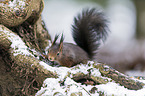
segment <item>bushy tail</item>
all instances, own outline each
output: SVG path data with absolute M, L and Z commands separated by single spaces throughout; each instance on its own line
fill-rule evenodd
M 79 46 L 87 52 L 90 58 L 94 58 L 92 57 L 95 56 L 97 52 L 96 52 L 101 43 L 101 41 L 105 41 L 107 37 L 108 33 L 107 21 L 102 12 L 99 12 L 94 8 L 90 9 L 83 10 L 83 12 L 76 17 L 74 19 L 74 25 L 73 23 L 72 28 L 73 32 L 72 33 L 74 41 L 76 42 L 78 46 Z

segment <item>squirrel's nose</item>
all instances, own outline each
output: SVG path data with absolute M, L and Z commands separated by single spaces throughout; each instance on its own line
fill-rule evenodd
M 52 60 L 52 58 L 49 58 L 49 60 Z
M 52 57 L 48 57 L 48 58 L 50 61 L 54 61 Z

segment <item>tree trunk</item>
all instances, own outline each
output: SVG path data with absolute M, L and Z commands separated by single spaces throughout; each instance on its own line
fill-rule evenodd
M 16 2 L 10 1 L 14 5 L 9 6 L 10 0 L 4 0 L 0 2 L 0 17 L 1 15 L 0 22 L 0 60 L 1 64 L 0 71 L 0 96 L 26 95 L 27 96 L 34 95 L 38 91 L 36 95 L 45 93 L 43 91 L 39 91 L 42 85 L 44 80 L 47 78 L 54 80 L 59 79 L 59 86 L 64 86 L 66 79 L 69 78 L 73 80 L 77 83 L 79 82 L 83 84 L 95 86 L 94 85 L 106 84 L 113 81 L 120 84 L 120 86 L 123 86 L 131 90 L 137 90 L 142 89 L 145 84 L 129 77 L 104 64 L 96 63 L 90 63 L 76 66 L 71 68 L 61 67 L 53 67 L 49 65 L 51 62 L 47 60 L 44 56 L 51 40 L 47 30 L 44 23 L 41 18 L 41 14 L 43 7 L 43 0 L 20 0 Z M 94 91 L 98 88 L 93 87 L 90 91 L 85 89 L 84 89 L 90 96 L 93 92 L 97 92 L 100 94 L 104 94 L 103 91 Z M 80 69 L 84 67 L 87 73 Z M 80 91 L 77 95 L 83 95 Z M 72 96 L 73 96 L 77 93 L 71 93 Z M 81 71 L 77 71 L 78 68 Z M 78 84 L 77 87 L 81 87 Z M 57 87 L 56 85 L 52 87 Z M 59 93 L 58 91 L 55 95 Z M 45 85 L 42 87 L 46 87 Z M 67 88 L 70 86 L 66 86 Z M 22 3 L 24 4 L 19 4 Z

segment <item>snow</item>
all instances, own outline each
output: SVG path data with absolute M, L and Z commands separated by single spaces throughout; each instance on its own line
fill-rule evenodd
M 9 0 L 8 4 L 0 3 L 0 6 L 5 6 L 11 8 L 10 10 L 15 11 L 15 10 L 24 9 L 27 3 L 27 0 Z M 5 12 L 9 11 L 7 8 L 4 10 Z
M 89 74 L 89 72 L 91 72 L 91 75 L 96 76 L 101 76 L 101 72 L 100 74 L 99 69 L 93 70 L 92 71 L 93 67 L 92 65 L 95 63 L 92 61 L 87 61 L 89 62 L 85 65 L 86 64 L 77 65 L 78 68 L 74 67 L 73 69 L 72 67 L 71 73 L 74 74 L 78 73 Z M 90 70 L 91 71 L 89 71 L 89 70 Z
M 43 86 L 39 92 L 37 93 L 36 94 L 36 95 L 47 96 L 52 96 L 52 94 L 54 94 L 56 90 L 60 89 L 58 90 L 60 91 L 56 91 L 58 92 L 61 91 L 59 92 L 64 92 L 64 90 L 60 87 L 59 80 L 60 79 L 51 78 L 47 78 L 44 82 Z M 56 88 L 56 86 L 57 86 L 57 87 Z M 43 87 L 44 87 L 44 88 L 43 89 Z
M 104 91 L 106 95 L 107 93 L 108 96 L 112 96 L 110 95 L 114 94 L 114 96 L 145 96 L 145 87 L 142 89 L 135 91 L 137 90 L 129 90 L 126 88 L 123 87 L 125 86 L 118 86 L 120 85 L 112 82 L 108 82 L 110 83 L 98 85 L 96 86 L 100 91 Z
M 70 69 L 69 68 L 63 67 L 52 67 L 42 61 L 41 61 L 38 63 L 44 67 L 44 69 L 46 69 L 58 74 L 59 78 L 62 79 L 68 74 L 66 73 L 70 71 Z
M 52 67 L 41 61 L 40 64 L 40 65 L 44 66 L 44 68 L 53 72 L 55 72 L 59 75 L 57 79 L 53 78 L 48 78 L 44 81 L 43 85 L 40 90 L 36 93 L 36 96 L 40 96 L 38 95 L 45 96 L 53 96 L 54 94 L 58 94 L 55 96 L 71 96 L 71 94 L 82 94 L 82 96 L 99 96 L 99 93 L 98 95 L 97 91 L 104 92 L 105 96 L 113 96 L 111 95 L 118 96 L 145 96 L 145 85 L 142 89 L 135 91 L 137 90 L 130 90 L 124 87 L 125 86 L 120 86 L 119 84 L 114 82 L 111 78 L 103 77 L 109 80 L 109 81 L 111 81 L 106 84 L 94 85 L 95 86 L 87 85 L 81 85 L 81 84 L 76 82 L 72 79 L 70 78 L 72 77 L 71 75 L 74 74 L 82 72 L 83 73 L 88 74 L 88 70 L 91 70 L 91 75 L 97 76 L 101 76 L 101 74 L 98 69 L 95 69 L 94 71 L 93 66 L 94 62 L 92 61 L 88 61 L 88 64 L 81 64 L 71 68 L 63 67 Z M 96 93 L 92 94 L 88 91 L 94 87 L 98 88 L 97 89 Z M 145 80 L 140 80 L 133 78 L 132 79 L 137 81 L 137 80 L 141 82 L 145 83 Z M 64 80 L 64 83 L 62 84 L 59 83 L 63 81 L 61 80 Z M 70 72 L 70 76 L 71 77 L 67 76 Z M 68 77 L 66 79 L 65 76 L 66 76 Z M 108 68 L 108 66 L 105 67 Z M 75 95 L 78 96 L 80 95 Z
M 9 40 L 12 42 L 11 47 L 12 48 L 14 49 L 10 52 L 13 53 L 14 56 L 18 56 L 16 55 L 21 54 L 29 56 L 34 56 L 27 50 L 28 48 L 19 36 L 13 33 L 8 30 L 4 29 L 3 30 L 1 26 L 0 29 L 0 31 L 2 31 L 6 34 L 7 34 Z
M 82 96 L 89 96 L 89 92 L 88 94 L 87 91 L 83 88 L 85 87 L 81 87 L 80 84 L 77 83 L 70 78 L 66 78 L 66 81 L 64 83 L 65 85 L 64 86 L 60 86 L 59 79 L 51 78 L 47 78 L 44 82 L 43 87 L 41 87 L 41 91 L 40 89 L 36 94 L 36 96 L 38 95 L 45 96 L 54 96 L 52 95 L 58 93 L 62 95 L 58 95 L 60 96 L 71 96 L 72 93 L 77 93 L 75 94 L 82 92 Z M 98 95 L 96 94 L 96 96 L 100 96 Z
M 94 61 L 90 62 L 90 61 L 87 62 L 89 63 L 85 65 L 83 64 L 79 65 L 76 67 L 72 67 L 72 69 L 65 67 L 52 67 L 45 63 L 46 62 L 41 61 L 38 63 L 44 67 L 44 69 L 46 69 L 58 74 L 58 75 L 61 80 L 64 79 L 65 76 L 68 75 L 68 72 L 72 74 L 81 73 L 87 74 L 90 72 L 88 70 L 94 67 L 92 65 L 88 66 L 88 65 L 92 63 L 93 64 L 92 62 L 93 62 Z M 91 70 L 93 75 L 96 76 L 101 76 L 101 74 L 98 69 L 94 70 Z
M 89 72 L 88 70 L 93 68 L 93 66 L 89 66 L 88 64 L 90 63 L 92 64 L 95 62 L 89 61 L 90 62 L 86 65 L 83 65 L 83 64 L 76 66 L 79 68 L 72 68 L 72 69 L 64 67 L 52 67 L 41 61 L 42 62 L 39 62 L 44 68 L 53 72 L 56 72 L 59 76 L 59 78 L 48 78 L 44 81 L 43 85 L 40 90 L 36 93 L 36 96 L 38 95 L 45 96 L 52 96 L 53 94 L 57 94 L 58 91 L 60 95 L 63 96 L 69 96 L 74 92 L 82 92 L 82 95 L 85 96 L 89 96 L 89 94 L 91 94 L 91 96 L 99 96 L 98 92 L 93 94 L 89 93 L 85 90 L 92 90 L 90 89 L 94 87 L 98 88 L 98 91 L 101 91 L 105 93 L 105 95 L 112 96 L 112 94 L 115 96 L 145 96 L 145 87 L 141 89 L 136 91 L 134 90 L 129 90 L 123 86 L 120 86 L 120 85 L 113 82 L 110 82 L 106 84 L 97 85 L 93 86 L 89 85 L 81 85 L 80 83 L 76 83 L 75 81 L 68 77 L 66 79 L 64 82 L 64 85 L 60 85 L 59 81 L 63 80 L 68 73 L 69 71 L 72 75 L 73 74 L 80 72 L 85 73 L 83 74 L 88 74 Z M 33 55 L 29 53 L 27 49 L 27 47 L 21 39 L 21 38 L 14 34 L 15 33 L 10 33 L 10 32 L 1 28 L 0 27 L 0 31 L 2 31 L 6 33 L 9 37 L 8 37 L 11 41 L 12 42 L 11 46 L 14 50 L 14 56 L 17 56 L 18 54 L 31 55 L 31 56 Z M 12 0 L 14 1 L 9 1 L 9 5 L 7 5 L 11 8 L 16 8 L 15 9 L 15 10 L 17 9 L 16 7 L 18 3 L 21 7 L 25 6 L 25 0 Z M 91 70 L 91 75 L 97 76 L 101 76 L 101 74 L 98 69 L 94 70 Z M 145 83 L 145 80 L 138 80 L 140 81 Z M 130 74 L 134 72 L 132 71 L 127 73 Z M 106 66 L 106 71 L 108 68 L 108 66 Z
M 21 6 L 22 9 L 25 5 L 25 1 L 27 0 L 12 0 L 11 2 L 10 0 L 8 6 L 11 8 L 18 8 L 15 6 L 19 6 L 17 5 Z
M 44 81 L 43 85 L 40 90 L 36 93 L 36 96 L 40 96 L 38 95 L 45 96 L 53 96 L 54 94 L 58 94 L 55 96 L 71 96 L 73 94 L 82 94 L 82 96 L 99 96 L 99 93 L 98 95 L 97 91 L 104 92 L 105 96 L 113 96 L 111 95 L 118 96 L 145 96 L 145 85 L 142 89 L 138 90 L 130 90 L 124 87 L 125 86 L 120 86 L 119 84 L 114 82 L 113 80 L 111 83 L 112 78 L 103 77 L 106 78 L 111 82 L 109 82 L 107 84 L 93 85 L 95 86 L 87 85 L 80 85 L 82 84 L 75 82 L 72 78 L 71 80 L 71 75 L 66 78 L 64 77 L 68 75 L 68 73 L 73 74 L 80 72 L 85 73 L 83 74 L 88 74 L 88 70 L 91 69 L 91 75 L 100 76 L 101 76 L 101 74 L 98 69 L 95 69 L 94 71 L 93 66 L 94 62 L 92 61 L 88 61 L 88 64 L 81 64 L 71 68 L 63 67 L 52 67 L 41 61 L 40 64 L 40 65 L 44 66 L 45 69 L 50 70 L 53 72 L 55 72 L 59 75 L 57 79 L 53 78 L 48 78 Z M 92 94 L 88 91 L 94 87 L 98 88 L 97 89 L 96 93 Z M 145 83 L 145 80 L 140 80 L 133 78 L 131 79 L 136 80 L 137 80 L 141 82 Z M 61 86 L 60 81 L 61 83 L 63 79 L 64 81 L 64 85 L 62 84 Z M 108 68 L 108 66 L 105 67 Z M 80 95 L 75 95 L 78 96 Z
M 74 74 L 78 72 L 81 72 L 87 74 L 88 74 L 90 69 L 91 69 L 91 75 L 97 76 L 101 76 L 101 74 L 98 69 L 93 70 L 93 68 L 92 64 L 94 64 L 94 62 L 93 61 L 89 61 L 87 65 L 83 64 L 78 65 L 75 67 L 70 68 L 64 67 L 52 67 L 41 61 L 42 62 L 39 62 L 44 68 L 53 72 L 55 72 L 58 74 L 58 78 L 57 79 L 53 78 L 48 78 L 44 81 L 43 85 L 40 90 L 36 93 L 36 96 L 40 95 L 42 96 L 46 96 L 50 95 L 51 96 L 54 94 L 56 94 L 64 96 L 69 96 L 73 93 L 80 94 L 78 93 L 82 93 L 83 96 L 89 96 L 89 94 L 91 94 L 91 96 L 99 96 L 99 94 L 97 92 L 93 94 L 92 94 L 88 92 L 94 87 L 95 87 L 99 90 L 98 91 L 104 92 L 105 95 L 110 95 L 114 94 L 114 96 L 145 96 L 145 87 L 141 89 L 136 91 L 134 90 L 129 90 L 123 86 L 120 86 L 120 85 L 113 82 L 113 81 L 106 84 L 97 85 L 93 86 L 89 85 L 81 85 L 80 83 L 76 83 L 72 78 L 71 80 L 71 76 L 66 78 L 64 82 L 64 85 L 60 85 L 60 82 L 69 74 L 67 73 Z M 32 55 L 27 50 L 27 45 L 26 47 L 23 41 L 22 41 L 20 37 L 9 31 L 5 29 L 2 29 L 2 27 L 0 27 L 0 31 L 2 31 L 6 34 L 8 35 L 8 39 L 12 42 L 11 46 L 15 51 L 14 55 L 16 56 L 19 54 Z M 145 83 L 145 80 L 139 80 L 141 82 Z M 107 70 L 108 67 L 109 66 L 105 66 Z M 137 79 L 132 78 L 135 80 L 137 80 Z M 1 33 L 0 35 L 2 35 Z M 110 79 L 109 77 L 108 79 Z
M 99 69 L 95 69 L 97 70 L 91 70 L 91 75 L 95 76 L 99 76 L 97 77 L 101 76 L 101 72 L 100 74 Z
M 52 44 L 51 45 L 51 40 L 48 40 L 49 45 L 45 48 L 46 55 L 48 52 L 48 50 Z

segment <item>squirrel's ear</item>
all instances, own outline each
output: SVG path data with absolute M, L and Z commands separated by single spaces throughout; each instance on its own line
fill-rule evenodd
M 51 46 L 55 44 L 57 39 L 58 39 L 59 35 L 56 34 Z
M 62 35 L 60 41 L 59 48 L 59 52 L 61 52 L 62 54 L 63 44 L 64 38 L 62 33 Z

